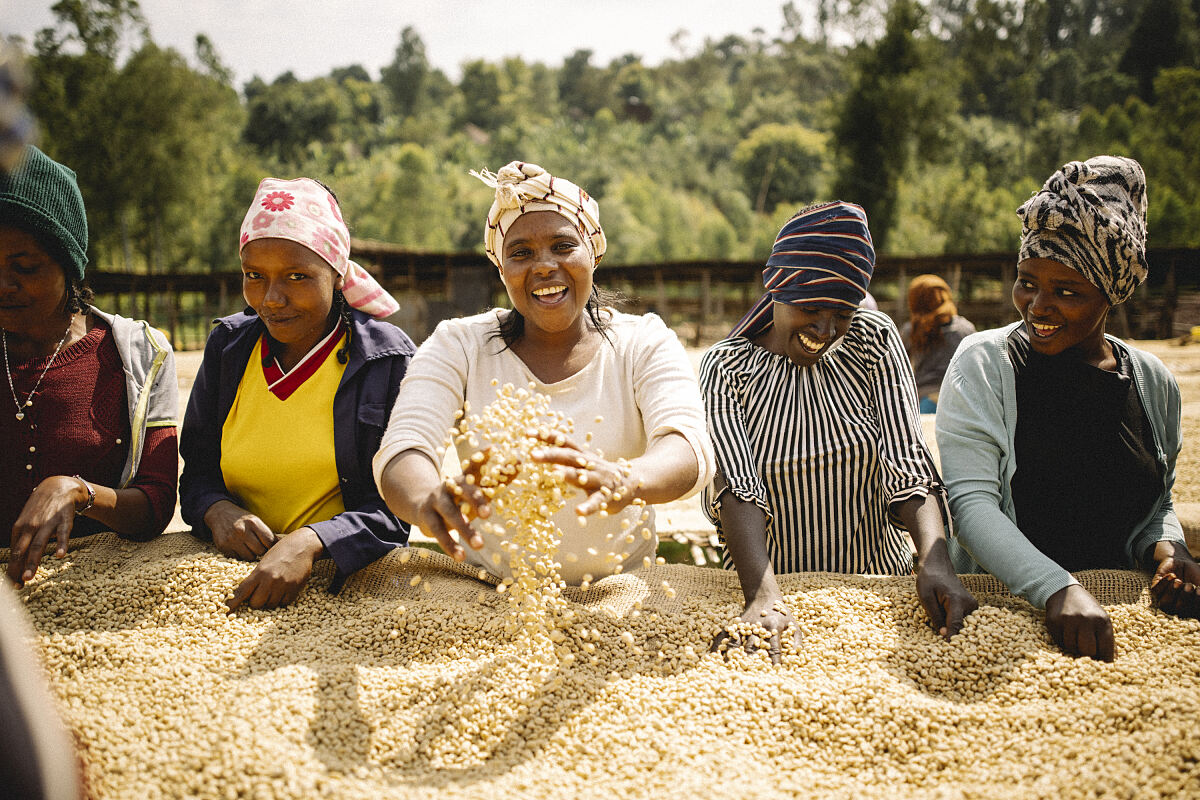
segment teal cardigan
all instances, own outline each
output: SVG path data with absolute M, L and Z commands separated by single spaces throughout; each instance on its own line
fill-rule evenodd
M 956 533 L 949 546 L 958 572 L 978 571 L 978 566 L 1002 580 L 1011 591 L 1042 609 L 1050 596 L 1077 581 L 1068 572 L 1038 550 L 1018 529 L 1010 484 L 1017 467 L 1014 442 L 1017 419 L 1015 372 L 1005 341 L 1020 322 L 1005 327 L 976 333 L 964 339 L 949 366 L 940 390 L 936 420 L 936 439 Z M 1165 540 L 1184 542 L 1183 532 L 1174 511 L 1171 496 L 1181 444 L 1181 398 L 1175 379 L 1156 356 L 1123 344 L 1130 354 L 1135 384 L 1153 430 L 1157 460 L 1164 475 L 1163 488 L 1155 509 L 1132 531 L 1125 544 L 1125 557 L 1129 568 L 1142 568 L 1143 557 L 1154 543 Z

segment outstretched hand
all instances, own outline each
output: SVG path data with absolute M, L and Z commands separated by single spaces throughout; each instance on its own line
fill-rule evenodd
M 1116 654 L 1112 622 L 1104 608 L 1080 585 L 1072 584 L 1051 595 L 1046 604 L 1046 626 L 1051 637 L 1060 648 L 1069 655 L 1090 657 L 1109 662 L 1114 660 Z
M 570 484 L 579 488 L 587 495 L 575 508 L 577 516 L 588 516 L 602 511 L 613 514 L 628 506 L 636 497 L 640 485 L 628 463 L 623 461 L 615 462 L 604 459 L 563 435 L 545 430 L 531 430 L 527 433 L 548 446 L 532 451 L 532 458 L 538 462 L 558 465 L 563 478 Z
M 925 565 L 918 571 L 916 585 L 919 598 L 928 615 L 933 628 L 948 641 L 962 629 L 964 619 L 978 608 L 978 602 L 962 584 L 949 562 L 945 560 Z
M 1152 597 L 1156 605 L 1164 612 L 1183 617 L 1200 618 L 1200 565 L 1187 554 L 1186 550 L 1182 553 L 1175 552 L 1159 560 L 1150 587 Z
M 52 476 L 41 481 L 28 498 L 11 532 L 10 556 L 7 571 L 8 578 L 19 587 L 32 580 L 51 540 L 56 541 L 55 556 L 61 558 L 66 556 L 69 537 L 74 525 L 77 504 L 88 499 L 79 479 L 68 476 Z
M 765 641 L 762 636 L 754 634 L 745 634 L 723 630 L 715 636 L 710 646 L 710 652 L 721 652 L 727 659 L 729 650 L 739 648 L 748 653 L 753 653 L 766 647 L 772 663 L 780 664 L 783 639 L 791 631 L 795 648 L 799 649 L 802 643 L 802 636 L 794 617 L 787 608 L 779 604 L 763 607 L 752 603 L 738 618 L 736 627 L 753 626 L 760 626 L 769 634 Z

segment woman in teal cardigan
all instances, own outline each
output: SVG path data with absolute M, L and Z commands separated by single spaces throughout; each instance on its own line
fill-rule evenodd
M 1023 321 L 967 337 L 954 356 L 941 387 L 936 427 L 942 469 L 958 534 L 950 546 L 959 572 L 981 566 L 1046 614 L 1047 630 L 1064 652 L 1109 660 L 1116 657 L 1112 626 L 1106 611 L 1070 574 L 1085 569 L 1152 568 L 1152 594 L 1161 610 L 1200 617 L 1200 566 L 1190 557 L 1170 498 L 1181 441 L 1180 394 L 1174 378 L 1157 358 L 1104 333 L 1108 314 L 1145 279 L 1146 196 L 1144 172 L 1132 159 L 1103 156 L 1063 166 L 1018 212 L 1024 224 L 1013 299 Z

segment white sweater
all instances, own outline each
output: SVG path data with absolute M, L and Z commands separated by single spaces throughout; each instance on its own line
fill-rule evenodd
M 592 433 L 591 448 L 610 460 L 639 458 L 655 440 L 672 433 L 681 434 L 691 446 L 699 467 L 696 482 L 684 496 L 690 496 L 711 482 L 716 464 L 695 376 L 685 351 L 673 332 L 654 314 L 637 316 L 611 311 L 610 343 L 602 342 L 593 361 L 577 373 L 553 384 L 543 384 L 498 336 L 499 310 L 441 323 L 419 349 L 408 370 L 373 465 L 377 485 L 385 465 L 406 450 L 418 450 L 440 466 L 437 454 L 465 401 L 477 412 L 497 398 L 496 381 L 522 387 L 533 383 L 536 391 L 551 396 L 553 408 L 575 422 L 574 439 L 582 444 L 588 432 Z M 585 527 L 580 526 L 573 509 L 584 497 L 577 493 L 553 519 L 564 535 L 559 552 L 562 578 L 575 585 L 589 574 L 597 579 L 614 571 L 622 553 L 625 571 L 641 567 L 645 556 L 654 556 L 658 536 L 642 539 L 640 527 L 655 531 L 652 509 L 644 526 L 636 526 L 639 511 L 632 507 L 608 517 L 592 516 Z M 484 549 L 477 551 L 465 547 L 468 561 L 502 577 L 509 576 L 506 557 L 497 568 L 491 557 L 500 541 L 481 531 Z M 633 542 L 625 542 L 622 521 L 630 519 Z M 472 454 L 460 445 L 459 460 Z

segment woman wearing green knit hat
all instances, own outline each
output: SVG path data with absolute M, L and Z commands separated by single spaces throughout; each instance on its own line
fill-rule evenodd
M 0 452 L 15 454 L 0 461 L 0 545 L 11 547 L 7 575 L 19 585 L 31 579 L 52 539 L 61 558 L 70 538 L 110 529 L 127 538 L 146 539 L 160 534 L 173 515 L 177 488 L 177 387 L 172 350 L 162 333 L 142 322 L 103 313 L 90 305 L 91 293 L 84 285 L 88 235 L 85 207 L 73 172 L 30 145 L 13 171 L 0 179 L 0 344 L 6 376 L 0 391 Z

